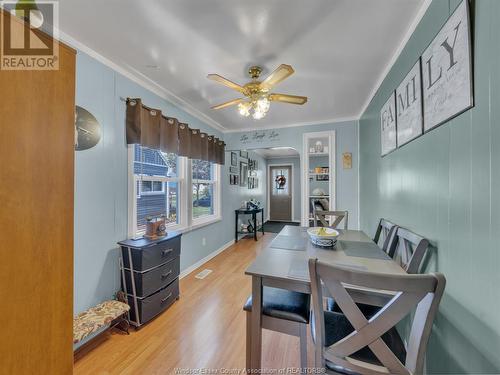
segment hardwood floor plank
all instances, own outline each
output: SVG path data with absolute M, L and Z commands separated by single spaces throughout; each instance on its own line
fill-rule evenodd
M 245 239 L 232 246 L 180 281 L 181 297 L 173 306 L 154 320 L 137 331 L 132 329 L 130 336 L 116 331 L 105 333 L 103 338 L 77 355 L 74 367 L 74 374 L 166 374 L 175 373 L 176 368 L 244 369 L 245 365 L 245 314 L 242 307 L 251 291 L 251 278 L 243 273 L 255 257 L 276 235 L 267 233 L 256 242 L 251 239 Z M 298 367 L 300 355 L 298 338 L 264 330 L 262 359 L 263 367 L 269 368 Z M 193 277 L 205 267 L 214 271 L 204 279 L 200 280 Z M 308 356 L 311 362 L 313 346 L 310 342 Z

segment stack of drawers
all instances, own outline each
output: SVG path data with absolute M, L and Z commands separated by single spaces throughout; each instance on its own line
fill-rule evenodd
M 130 321 L 137 327 L 147 322 L 169 307 L 179 297 L 179 281 L 181 234 L 173 232 L 158 240 L 152 240 L 144 239 L 123 241 L 118 243 L 121 247 L 122 263 L 121 271 L 122 275 L 122 290 L 127 294 L 130 307 Z

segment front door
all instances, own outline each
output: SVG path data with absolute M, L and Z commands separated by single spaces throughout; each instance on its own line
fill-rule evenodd
M 270 193 L 270 220 L 275 221 L 292 221 L 292 175 L 291 166 L 271 166 L 270 169 L 269 189 Z

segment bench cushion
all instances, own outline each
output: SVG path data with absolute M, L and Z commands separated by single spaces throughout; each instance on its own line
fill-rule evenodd
M 269 287 L 263 287 L 263 304 L 262 313 L 267 316 L 294 321 L 302 323 L 309 323 L 310 305 L 310 296 L 307 294 Z M 250 294 L 244 306 L 244 310 L 250 312 L 252 309 L 252 297 Z
M 92 333 L 109 324 L 117 318 L 128 312 L 130 308 L 129 305 L 119 301 L 113 300 L 108 300 L 79 314 L 74 318 L 73 325 L 74 340 L 73 343 L 77 343 L 79 342 Z

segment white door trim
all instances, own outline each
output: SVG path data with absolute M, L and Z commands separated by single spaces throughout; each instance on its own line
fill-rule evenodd
M 271 175 L 270 171 L 271 167 L 286 166 L 286 167 L 291 166 L 291 175 L 292 177 L 290 183 L 292 195 L 291 206 L 291 221 L 294 222 L 295 218 L 294 206 L 296 193 L 293 184 L 295 178 L 294 165 L 291 163 L 275 163 L 273 164 L 267 164 L 267 188 L 266 186 L 267 194 L 267 203 L 268 211 L 267 220 L 270 220 L 270 189 Z

